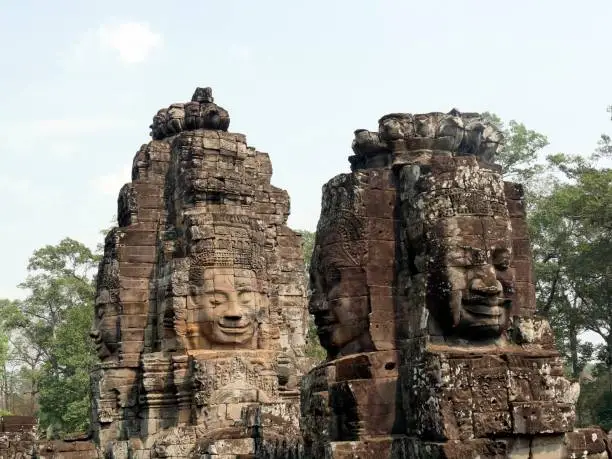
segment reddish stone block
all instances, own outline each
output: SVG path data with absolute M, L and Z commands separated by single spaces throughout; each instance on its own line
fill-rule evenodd
M 372 218 L 393 219 L 396 200 L 396 192 L 370 189 L 364 193 L 364 199 L 368 218 Z
M 155 246 L 126 246 L 117 248 L 117 259 L 119 262 L 138 263 L 153 263 L 155 262 L 157 250 Z
M 513 431 L 516 434 L 527 434 L 531 435 L 561 433 L 568 432 L 573 429 L 575 420 L 575 414 L 573 406 L 567 405 L 557 404 L 550 402 L 529 402 L 527 403 L 511 403 Z
M 387 218 L 367 218 L 367 231 L 366 235 L 368 239 L 379 241 L 396 241 L 396 231 L 398 225 L 395 220 Z

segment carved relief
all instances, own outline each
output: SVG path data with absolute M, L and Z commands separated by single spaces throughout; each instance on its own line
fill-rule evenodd
M 511 300 L 509 296 L 513 294 L 513 275 L 510 268 L 512 253 L 511 226 L 506 207 L 501 176 L 496 172 L 476 163 L 449 159 L 438 165 L 434 162 L 430 172 L 421 174 L 419 166 L 409 166 L 399 175 L 402 188 L 402 221 L 406 232 L 405 267 L 415 276 L 426 275 L 427 289 L 424 293 L 431 316 L 445 335 L 452 335 L 467 339 L 480 339 L 500 336 L 509 326 Z
M 299 445 L 297 425 L 297 387 L 305 359 L 303 349 L 307 326 L 303 263 L 299 236 L 286 226 L 289 209 L 288 193 L 269 184 L 272 171 L 269 156 L 247 146 L 245 135 L 226 132 L 230 122 L 228 112 L 214 103 L 211 88 L 197 88 L 190 102 L 172 104 L 155 115 L 151 126 L 153 141 L 140 148 L 133 161 L 132 182 L 121 190 L 118 202 L 118 222 L 120 227 L 109 234 L 98 276 L 95 325 L 92 334 L 103 361 L 96 370 L 97 385 L 93 390 L 94 434 L 109 457 L 182 457 L 219 452 L 261 456 L 256 450 L 263 437 L 273 440 L 271 444 L 283 445 L 290 436 L 292 445 Z M 351 254 L 350 244 L 344 247 Z
M 103 361 L 112 357 L 116 359 L 120 344 L 120 318 L 121 314 L 119 300 L 120 277 L 119 268 L 119 263 L 117 259 L 117 246 L 123 234 L 119 229 L 112 229 L 105 238 L 105 254 L 100 263 L 97 278 L 97 294 L 95 300 L 95 306 L 93 327 L 89 335 L 93 340 L 99 358 Z
M 474 155 L 487 162 L 492 162 L 497 152 L 502 148 L 503 137 L 499 129 L 487 122 L 477 113 L 462 113 L 454 109 L 447 114 L 437 112 L 422 114 L 393 113 L 383 116 L 379 121 L 379 135 L 387 144 L 388 148 L 398 156 L 394 161 L 404 164 L 427 151 L 437 151 L 449 153 L 459 156 Z M 413 152 L 407 157 L 402 157 L 402 152 Z
M 187 323 L 186 338 L 190 349 L 207 349 L 219 347 L 240 348 L 252 349 L 257 347 L 257 332 L 262 313 L 265 313 L 266 293 L 261 291 L 261 283 L 257 279 L 254 271 L 246 269 L 235 269 L 231 267 L 211 267 L 213 268 L 197 269 L 192 278 L 192 290 L 187 300 Z
M 167 108 L 159 110 L 153 118 L 153 122 L 150 126 L 153 139 L 160 140 L 170 136 L 174 136 L 186 130 L 203 129 L 227 131 L 230 121 L 229 115 L 227 111 L 213 102 L 212 92 L 211 88 L 197 88 L 192 98 L 191 102 L 185 104 L 181 103 L 172 104 Z
M 339 176 L 324 186 L 323 192 L 321 217 L 319 221 L 313 254 L 311 259 L 310 278 L 311 297 L 309 303 L 309 312 L 314 315 L 321 344 L 328 352 L 330 358 L 348 353 L 359 352 L 372 347 L 368 329 L 369 299 L 364 295 L 356 296 L 350 289 L 356 284 L 366 285 L 366 281 L 364 265 L 366 252 L 364 219 L 365 211 L 359 180 L 353 176 Z
M 117 219 L 120 227 L 124 227 L 137 222 L 138 209 L 136 193 L 132 184 L 125 184 L 120 191 L 118 199 L 118 204 Z

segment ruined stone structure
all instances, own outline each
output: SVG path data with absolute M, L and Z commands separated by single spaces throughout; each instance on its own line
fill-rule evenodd
M 301 390 L 302 430 L 306 457 L 327 458 L 557 458 L 570 457 L 588 442 L 589 432 L 573 432 L 578 385 L 566 379 L 548 322 L 534 316 L 536 299 L 521 185 L 502 181 L 501 170 L 493 161 L 504 140 L 498 130 L 475 113 L 451 113 L 391 114 L 380 118 L 378 132 L 357 130 L 350 159 L 352 173 L 336 176 L 323 187 L 322 206 L 311 267 L 311 295 L 309 306 L 329 358 L 303 378 Z M 592 457 L 607 457 L 606 435 L 600 431 L 590 433 L 596 447 L 579 451 Z
M 34 454 L 37 447 L 37 419 L 29 416 L 0 416 L 0 459 L 30 459 Z
M 608 436 L 599 428 L 574 430 L 577 384 L 566 379 L 549 324 L 535 315 L 535 290 L 521 185 L 505 182 L 494 160 L 504 140 L 498 130 L 474 113 L 389 114 L 380 119 L 378 131 L 356 130 L 350 172 L 333 178 L 323 188 L 322 206 L 310 271 L 311 294 L 307 309 L 301 237 L 287 227 L 289 195 L 270 184 L 272 169 L 268 155 L 247 146 L 245 136 L 228 132 L 229 113 L 214 103 L 210 88 L 198 88 L 190 102 L 173 104 L 156 112 L 151 127 L 153 140 L 139 149 L 133 161 L 132 180 L 121 189 L 118 200 L 118 226 L 109 232 L 98 274 L 93 337 L 101 361 L 92 373 L 92 433 L 36 444 L 36 424 L 17 419 L 0 421 L 0 459 L 36 455 L 42 459 L 260 458 L 265 459 L 347 459 L 612 458 Z M 309 371 L 303 354 L 308 311 L 313 317 L 328 359 Z
M 151 126 L 153 140 L 140 148 L 133 161 L 132 181 L 121 189 L 118 200 L 118 226 L 108 234 L 98 276 L 94 337 L 101 361 L 92 378 L 94 440 L 106 457 L 121 458 L 255 457 L 282 447 L 299 449 L 299 393 L 297 384 L 301 371 L 307 316 L 303 260 L 300 236 L 286 226 L 289 209 L 288 193 L 271 185 L 272 168 L 268 155 L 247 146 L 245 135 L 227 132 L 230 120 L 227 111 L 214 103 L 211 88 L 198 88 L 191 101 L 157 111 Z

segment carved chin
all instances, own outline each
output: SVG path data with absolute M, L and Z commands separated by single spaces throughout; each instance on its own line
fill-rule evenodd
M 345 355 L 349 353 L 360 352 L 359 347 L 359 341 L 362 336 L 368 332 L 368 324 L 367 320 L 363 320 L 350 326 L 340 324 L 336 324 L 330 327 L 329 334 L 327 339 L 332 348 L 337 350 L 340 355 Z M 321 340 L 321 344 L 325 347 L 323 344 L 323 340 Z
M 497 305 L 465 304 L 461 305 L 457 327 L 458 331 L 467 338 L 488 338 L 500 336 L 506 327 L 507 319 L 507 310 L 501 303 Z
M 112 353 L 106 345 L 102 342 L 95 342 L 95 347 L 97 354 L 100 359 L 103 359 L 109 357 Z

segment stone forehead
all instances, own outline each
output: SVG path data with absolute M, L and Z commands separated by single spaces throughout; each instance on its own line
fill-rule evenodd
M 190 276 L 195 285 L 199 284 L 203 282 L 207 284 L 222 285 L 253 285 L 259 279 L 253 270 L 243 269 L 236 269 L 229 267 L 207 267 L 197 271 L 197 276 Z
M 255 273 L 253 270 L 243 269 L 238 269 L 231 267 L 224 267 L 213 266 L 209 267 L 205 267 L 202 271 L 203 278 L 210 279 L 214 278 L 216 276 L 222 276 L 243 277 L 250 278 L 255 277 Z
M 459 215 L 454 217 L 442 218 L 433 223 L 429 230 L 433 234 L 438 237 L 445 238 L 451 238 L 463 235 L 484 236 L 488 239 L 496 239 L 506 237 L 511 231 L 511 224 L 509 218 L 497 217 L 486 217 L 466 215 Z
M 502 177 L 497 171 L 475 165 L 466 164 L 458 166 L 451 163 L 448 168 L 436 167 L 421 170 L 428 171 L 416 179 L 407 175 L 403 182 L 404 196 L 404 201 L 412 211 L 414 218 L 432 222 L 440 218 L 458 216 L 471 216 L 508 217 L 508 213 Z

